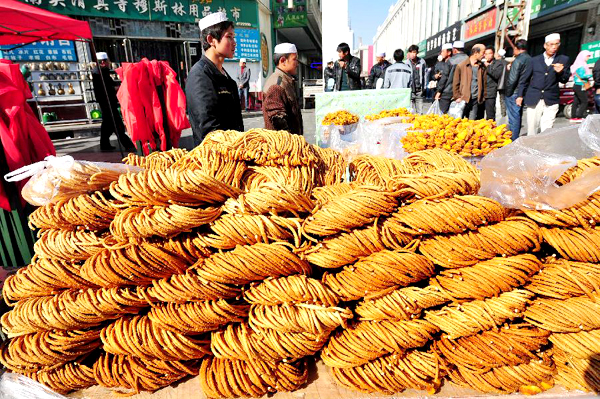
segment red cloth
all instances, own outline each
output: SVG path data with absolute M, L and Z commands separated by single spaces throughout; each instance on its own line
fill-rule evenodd
M 176 74 L 166 61 L 149 60 L 145 58 L 137 63 L 123 63 L 123 67 L 116 70 L 122 81 L 117 95 L 127 130 L 133 142 L 137 147 L 137 141 L 142 141 L 145 154 L 149 153 L 150 148 L 157 149 L 155 136 L 159 138 L 161 143 L 160 150 L 166 150 L 166 137 L 163 122 L 163 114 L 158 94 L 157 87 L 163 91 L 165 102 L 170 141 L 173 147 L 178 146 L 182 130 L 191 127 L 186 114 L 186 100 L 185 95 L 176 78 Z
M 56 155 L 54 147 L 47 132 L 37 119 L 25 100 L 32 98 L 31 92 L 19 69 L 19 65 L 6 60 L 0 60 L 0 138 L 8 166 L 9 171 L 1 171 L 0 179 L 7 173 L 22 167 L 42 160 L 49 155 Z M 0 208 L 10 211 L 8 199 L 1 184 L 0 187 Z M 16 183 L 20 191 L 27 180 Z

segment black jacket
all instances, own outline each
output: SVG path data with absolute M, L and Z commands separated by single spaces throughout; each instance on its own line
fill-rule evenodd
M 600 60 L 598 60 L 594 65 L 592 73 L 593 74 L 594 86 L 595 89 L 600 89 Z
M 528 106 L 535 106 L 542 98 L 547 106 L 559 104 L 560 98 L 560 94 L 559 83 L 567 83 L 570 77 L 570 59 L 565 55 L 556 55 L 553 62 L 563 64 L 564 68 L 561 73 L 557 73 L 552 66 L 547 66 L 544 59 L 544 53 L 532 58 L 525 71 L 526 86 L 525 88 L 524 103 Z
M 431 80 L 435 80 L 439 82 L 446 73 L 446 76 L 449 72 L 450 66 L 448 62 L 444 61 L 438 61 L 431 72 Z M 435 77 L 438 73 L 442 75 L 440 78 L 435 79 Z
M 519 54 L 512 63 L 509 73 L 508 79 L 505 86 L 505 94 L 508 98 L 514 94 L 517 94 L 517 97 L 524 97 L 525 91 L 526 91 L 527 79 L 525 73 L 531 62 L 531 57 L 525 51 L 524 53 Z
M 376 83 L 379 78 L 384 79 L 386 69 L 392 64 L 386 60 L 381 64 L 377 63 L 372 67 L 370 72 L 369 77 L 367 84 L 367 88 L 374 89 L 376 88 Z
M 217 67 L 204 55 L 192 68 L 188 76 L 185 88 L 188 114 L 193 132 L 194 146 L 199 145 L 207 134 L 215 130 L 233 130 L 244 131 L 240 100 L 238 93 L 238 87 L 235 81 L 226 74 L 221 73 Z
M 107 119 L 111 118 L 111 114 L 109 106 L 110 105 L 115 116 L 119 116 L 118 109 L 119 103 L 116 94 L 116 89 L 115 91 L 116 84 L 111 76 L 111 70 L 107 68 L 100 68 L 106 87 L 106 92 L 104 88 L 98 67 L 96 67 L 92 74 L 93 87 L 96 100 L 99 103 L 103 118 Z
M 456 66 L 465 60 L 469 58 L 465 53 L 458 53 L 454 55 L 447 61 L 448 65 L 446 73 L 443 73 L 438 83 L 437 87 L 436 92 L 441 93 L 441 98 L 447 99 L 451 99 L 453 95 L 453 79 Z
M 350 58 L 346 65 L 345 70 L 347 74 L 348 78 L 348 86 L 350 90 L 359 90 L 362 88 L 360 76 L 361 72 L 361 66 L 360 59 L 351 55 Z M 335 89 L 337 91 L 341 90 L 342 78 L 342 69 L 339 64 L 339 61 L 336 61 L 334 65 Z
M 330 67 L 325 67 L 324 74 L 325 83 L 326 83 L 328 79 L 333 78 L 335 77 L 334 70 L 334 68 L 333 67 L 329 68 Z
M 491 99 L 496 98 L 498 89 L 498 83 L 502 76 L 504 67 L 503 63 L 499 60 L 494 59 L 491 64 L 487 66 L 486 71 L 486 88 L 485 99 Z

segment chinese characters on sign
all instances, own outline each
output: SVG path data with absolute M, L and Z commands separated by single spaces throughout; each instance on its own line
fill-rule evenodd
M 276 28 L 302 27 L 307 25 L 307 19 L 306 0 L 293 0 L 292 7 L 288 7 L 288 0 L 272 0 L 273 22 Z
M 484 13 L 470 20 L 465 23 L 465 35 L 464 33 L 465 40 L 470 40 L 484 35 L 496 30 L 497 22 L 497 8 L 492 8 Z
M 581 45 L 581 50 L 587 50 L 591 52 L 592 54 L 591 58 L 587 62 L 590 67 L 594 67 L 593 66 L 598 59 L 600 59 L 600 41 L 595 41 L 593 42 L 585 43 Z
M 3 50 L 11 48 L 15 46 L 4 46 L 0 47 L 0 58 L 7 59 L 13 61 L 52 61 L 73 62 L 77 61 L 77 57 L 75 48 L 73 42 L 65 40 L 57 40 L 51 41 L 38 42 L 26 45 L 10 51 Z
M 237 28 L 235 29 L 236 39 L 236 46 L 234 58 L 238 59 L 245 58 L 251 60 L 260 60 L 261 56 L 261 49 L 259 32 L 255 29 Z
M 426 44 L 426 57 L 439 53 L 443 44 L 448 43 L 452 43 L 457 40 L 461 40 L 461 22 L 459 21 L 436 34 L 427 39 Z

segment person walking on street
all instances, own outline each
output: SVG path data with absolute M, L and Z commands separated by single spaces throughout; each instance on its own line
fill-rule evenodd
M 594 87 L 595 93 L 594 97 L 595 107 L 595 112 L 596 114 L 600 114 L 600 60 L 598 60 L 594 65 L 592 73 L 593 73 Z
M 506 101 L 506 105 L 508 117 L 509 127 L 512 133 L 511 137 L 514 142 L 519 136 L 521 127 L 523 111 L 523 99 L 526 89 L 527 80 L 525 72 L 531 62 L 531 58 L 527 53 L 527 41 L 522 39 L 515 42 L 514 53 L 515 58 L 511 65 L 505 87 Z
M 335 82 L 334 68 L 334 64 L 333 60 L 328 62 L 326 67 L 324 71 L 324 78 L 325 92 L 329 92 L 333 91 Z
M 368 80 L 367 84 L 367 88 L 372 89 L 377 89 L 382 87 L 386 69 L 392 64 L 385 59 L 386 53 L 379 53 L 376 58 L 377 62 L 371 69 Z
M 556 55 L 560 45 L 560 34 L 554 33 L 545 37 L 544 53 L 532 58 L 525 72 L 525 93 L 524 104 L 527 105 L 527 135 L 533 135 L 537 134 L 539 129 L 542 132 L 553 127 L 554 122 L 559 109 L 559 102 L 560 96 L 559 83 L 567 83 L 570 77 L 569 67 L 568 69 L 569 59 L 566 55 Z
M 425 81 L 426 65 L 425 61 L 417 56 L 419 49 L 418 45 L 411 45 L 408 49 L 406 64 L 409 65 L 412 71 L 411 92 L 411 103 L 413 111 L 418 114 L 422 114 L 423 108 L 423 94 L 425 87 Z
M 483 106 L 486 86 L 485 72 L 485 67 L 482 62 L 484 56 L 485 46 L 482 44 L 476 44 L 471 48 L 470 56 L 456 67 L 453 80 L 453 97 L 457 103 L 464 101 L 466 103 L 463 116 L 473 120 L 479 119 L 484 110 Z
M 390 89 L 407 88 L 411 87 L 412 75 L 412 71 L 411 67 L 404 63 L 404 52 L 400 48 L 394 51 L 393 57 L 396 62 L 386 69 L 383 86 L 384 89 Z
M 503 73 L 503 65 L 500 60 L 495 59 L 495 52 L 493 47 L 487 47 L 484 53 L 484 58 L 483 62 L 486 68 L 486 80 L 485 103 L 485 118 L 487 119 L 496 120 L 496 105 L 498 86 L 499 81 Z
M 583 50 L 578 55 L 570 69 L 574 80 L 574 99 L 572 107 L 573 116 L 570 121 L 576 123 L 578 123 L 582 121 L 587 110 L 588 102 L 588 91 L 591 86 L 589 80 L 593 77 L 587 62 L 591 58 L 592 54 L 591 51 Z
M 111 76 L 110 63 L 107 53 L 103 52 L 98 52 L 96 56 L 98 63 L 98 67 L 94 69 L 92 76 L 92 80 L 95 97 L 99 104 L 102 114 L 102 119 L 100 141 L 100 147 L 101 151 L 111 151 L 117 149 L 110 144 L 110 136 L 116 132 L 117 138 L 126 151 L 134 151 L 135 148 L 130 138 L 126 134 L 124 124 L 118 109 L 119 104 L 115 89 L 116 84 Z
M 199 145 L 207 134 L 215 130 L 233 130 L 244 131 L 240 100 L 238 93 L 238 85 L 227 73 L 223 67 L 225 58 L 233 58 L 236 46 L 233 22 L 229 21 L 224 13 L 218 12 L 210 14 L 199 21 L 199 25 L 201 33 L 201 41 L 204 53 L 200 60 L 193 66 L 189 73 L 185 88 L 187 104 L 187 109 L 193 133 L 194 146 Z
M 453 86 L 454 74 L 456 66 L 465 60 L 469 58 L 464 52 L 464 42 L 460 41 L 455 41 L 452 45 L 452 52 L 453 54 L 448 61 L 447 73 L 442 71 L 442 75 L 438 83 L 436 92 L 435 99 L 439 101 L 440 108 L 443 113 L 447 113 L 449 109 L 453 94 Z
M 362 89 L 361 79 L 360 75 L 361 71 L 361 64 L 360 59 L 351 55 L 349 45 L 346 43 L 340 43 L 337 48 L 339 58 L 334 65 L 335 85 L 335 91 L 360 90 Z
M 240 60 L 240 70 L 237 78 L 238 88 L 238 94 L 241 100 L 243 96 L 244 106 L 244 110 L 249 112 L 249 85 L 251 74 L 251 70 L 247 67 L 245 57 Z
M 296 78 L 298 63 L 297 49 L 295 45 L 290 43 L 282 43 L 275 46 L 275 53 L 273 58 L 276 65 L 276 70 L 267 80 L 263 89 L 264 96 L 263 111 L 263 115 L 266 129 L 273 130 L 284 130 L 294 134 L 303 135 L 303 129 L 302 115 L 297 95 Z
M 432 71 L 432 79 L 437 82 L 436 89 L 439 82 L 443 75 L 448 73 L 450 67 L 448 61 L 452 55 L 452 43 L 447 43 L 443 44 L 442 48 Z
M 502 74 L 498 82 L 498 93 L 501 110 L 501 117 L 506 117 L 506 105 L 505 90 L 507 78 L 508 71 L 507 70 L 507 63 L 505 59 L 506 51 L 507 50 L 501 49 L 498 52 L 496 59 L 502 66 Z

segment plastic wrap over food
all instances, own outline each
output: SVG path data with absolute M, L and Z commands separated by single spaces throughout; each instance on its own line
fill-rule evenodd
M 21 193 L 24 199 L 29 203 L 36 206 L 41 206 L 64 199 L 68 199 L 78 195 L 105 189 L 122 174 L 130 172 L 140 172 L 141 168 L 124 164 L 98 162 L 78 161 L 69 156 L 62 156 L 58 157 L 48 156 L 45 160 L 19 169 L 5 175 L 5 180 L 11 182 L 30 178 L 23 188 Z
M 5 372 L 0 375 L 0 399 L 66 399 L 66 397 L 56 393 L 43 385 L 29 378 L 19 374 L 13 373 Z
M 448 113 L 451 116 L 458 119 L 462 119 L 466 105 L 465 101 L 457 102 L 453 101 L 450 105 Z
M 593 115 L 588 117 L 583 125 L 549 130 L 539 135 L 522 137 L 509 145 L 491 152 L 481 162 L 481 188 L 479 194 L 496 200 L 508 208 L 546 210 L 567 208 L 585 200 L 589 196 L 600 188 L 600 168 L 588 168 L 579 178 L 561 186 L 556 182 L 568 169 L 577 165 L 577 160 L 600 155 L 600 115 Z
M 374 156 L 379 156 L 396 159 L 401 159 L 408 155 L 404 150 L 401 140 L 407 133 L 407 129 L 413 127 L 412 123 L 405 123 L 406 117 L 390 117 L 376 120 L 363 122 L 359 137 L 361 154 L 366 154 Z

